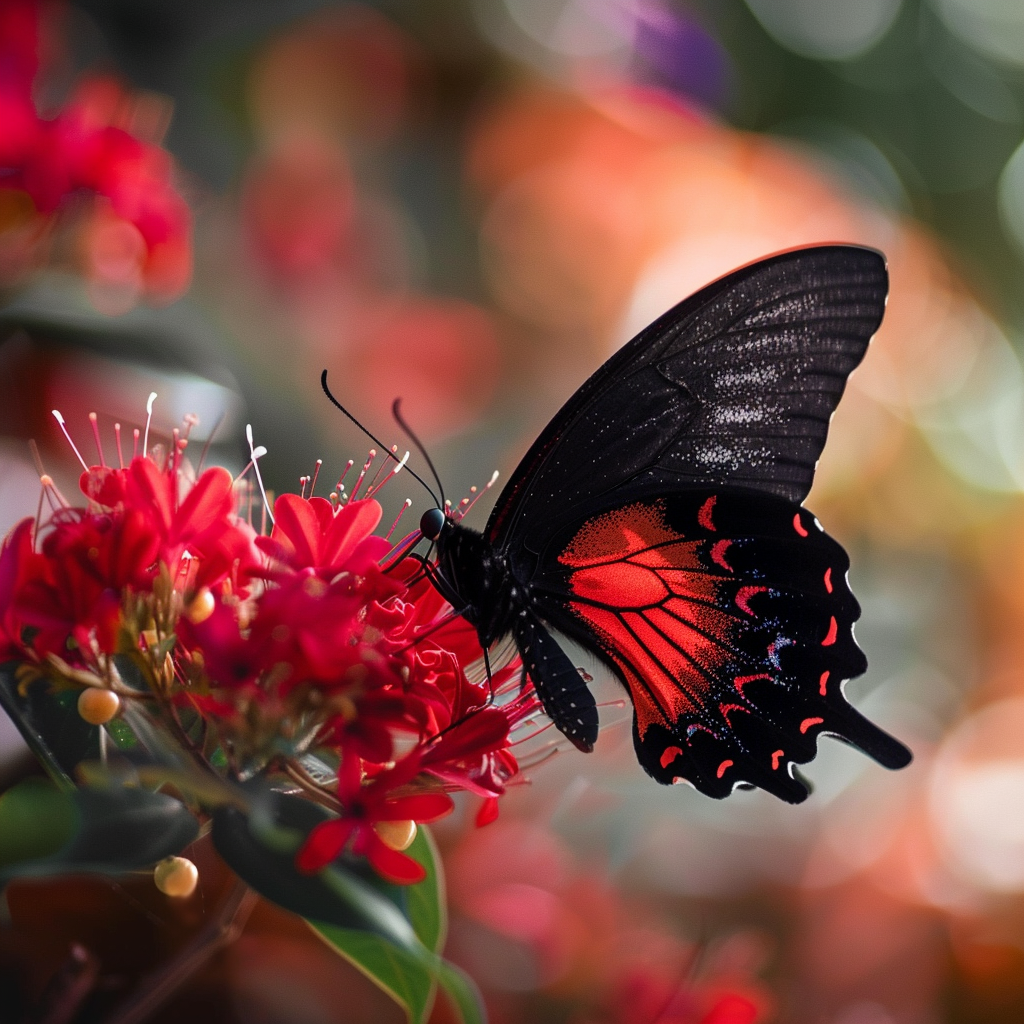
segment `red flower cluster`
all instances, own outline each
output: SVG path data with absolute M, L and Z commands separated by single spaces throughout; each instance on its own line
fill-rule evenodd
M 91 197 L 82 238 L 88 276 L 95 282 L 161 300 L 173 299 L 185 289 L 191 276 L 191 219 L 188 207 L 174 187 L 172 162 L 166 150 L 138 138 L 141 104 L 130 102 L 116 82 L 97 79 L 81 82 L 74 96 L 52 120 L 39 116 L 31 92 L 38 72 L 39 16 L 37 0 L 0 0 L 0 167 L 0 198 L 4 227 L 38 242 L 55 215 L 77 196 Z M 22 236 L 23 262 L 31 246 Z
M 415 836 L 415 823 L 433 821 L 452 809 L 451 791 L 464 790 L 494 802 L 518 768 L 509 732 L 539 709 L 531 690 L 518 693 L 519 666 L 512 663 L 490 680 L 471 681 L 465 670 L 483 657 L 475 633 L 435 594 L 416 560 L 405 557 L 419 534 L 410 534 L 396 546 L 376 534 L 382 508 L 373 497 L 328 499 L 287 494 L 276 499 L 273 532 L 261 536 L 238 511 L 237 496 L 252 493 L 221 467 L 194 474 L 184 456 L 185 438 L 169 450 L 134 457 L 126 467 L 91 466 L 79 481 L 88 505 L 71 508 L 45 476 L 44 493 L 53 513 L 44 524 L 23 520 L 8 536 L 0 553 L 0 657 L 56 684 L 109 690 L 160 725 L 203 769 L 246 778 L 256 771 L 284 780 L 338 813 L 315 830 L 296 861 L 302 871 L 317 871 L 346 851 L 366 857 L 382 876 L 399 883 L 421 879 L 421 866 L 400 851 Z M 145 691 L 125 676 L 127 662 L 145 680 Z

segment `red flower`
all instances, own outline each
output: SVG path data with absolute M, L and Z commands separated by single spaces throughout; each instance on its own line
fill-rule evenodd
M 309 568 L 315 570 L 318 576 L 328 579 L 342 571 L 364 576 L 374 572 L 378 563 L 391 549 L 389 542 L 372 534 L 381 520 L 382 511 L 379 503 L 372 499 L 351 501 L 336 510 L 328 500 L 316 497 L 305 499 L 293 494 L 284 494 L 276 500 L 274 508 L 274 526 L 270 537 L 259 539 L 260 549 L 295 570 Z M 389 596 L 400 591 L 400 586 L 391 584 Z
M 74 639 L 80 657 L 89 655 L 94 637 L 101 652 L 114 652 L 123 589 L 144 589 L 151 583 L 157 546 L 144 516 L 132 509 L 120 515 L 90 514 L 82 510 L 68 510 L 55 518 L 54 528 L 44 539 L 41 554 L 25 559 L 25 579 L 15 594 L 14 609 L 23 624 L 38 630 L 31 646 L 40 653 L 53 653 L 68 657 L 67 640 Z
M 314 828 L 295 860 L 300 871 L 311 873 L 322 869 L 334 860 L 348 847 L 354 854 L 365 857 L 382 878 L 398 884 L 409 884 L 424 880 L 426 871 L 412 858 L 386 845 L 372 826 L 377 822 L 412 820 L 418 823 L 429 823 L 447 815 L 453 808 L 452 798 L 441 792 L 396 796 L 391 795 L 394 789 L 412 780 L 419 772 L 418 757 L 411 755 L 391 769 L 377 775 L 371 782 L 361 784 L 358 760 L 352 757 L 343 763 L 338 786 L 338 794 L 345 808 L 344 816 L 323 822 Z
M 408 585 L 420 567 L 412 558 L 382 570 L 392 557 L 392 544 L 374 534 L 382 513 L 372 498 L 339 503 L 293 495 L 279 497 L 272 536 L 260 537 L 236 514 L 234 480 L 224 468 L 207 469 L 193 481 L 182 471 L 186 441 L 177 442 L 164 464 L 145 454 L 123 468 L 87 467 L 79 480 L 87 508 L 62 507 L 41 527 L 41 551 L 33 550 L 33 522 L 23 521 L 0 549 L 0 654 L 26 660 L 53 654 L 46 671 L 59 672 L 62 661 L 118 686 L 112 652 L 130 653 L 152 688 L 140 713 L 156 716 L 179 738 L 183 705 L 202 716 L 186 741 L 201 761 L 211 749 L 223 754 L 219 770 L 239 775 L 282 772 L 319 800 L 334 789 L 344 813 L 314 830 L 296 859 L 303 871 L 316 871 L 345 851 L 366 859 L 384 878 L 404 884 L 422 879 L 423 869 L 400 849 L 402 829 L 374 828 L 392 822 L 428 823 L 452 810 L 450 791 L 464 790 L 493 801 L 518 770 L 509 734 L 539 707 L 531 692 L 509 697 L 519 684 L 520 664 L 508 664 L 489 681 L 471 682 L 465 666 L 483 661 L 478 638 L 424 579 Z M 338 768 L 337 783 L 311 778 L 299 757 L 307 752 Z M 66 682 L 84 681 L 77 671 Z
M 215 586 L 236 568 L 243 574 L 257 571 L 260 559 L 254 545 L 255 533 L 236 516 L 232 477 L 224 468 L 216 467 L 204 470 L 182 499 L 175 465 L 162 470 L 148 457 L 136 457 L 125 470 L 94 466 L 83 473 L 80 482 L 82 492 L 96 503 L 110 509 L 112 515 L 141 516 L 155 549 L 148 561 L 143 560 L 142 568 L 151 569 L 158 560 L 176 570 L 185 554 L 190 562 L 188 584 L 191 589 Z

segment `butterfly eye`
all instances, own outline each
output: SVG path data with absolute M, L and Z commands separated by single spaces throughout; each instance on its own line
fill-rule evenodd
M 420 523 L 420 530 L 424 537 L 432 541 L 437 539 L 440 535 L 445 525 L 446 519 L 444 512 L 439 508 L 436 507 L 425 512 L 421 518 Z

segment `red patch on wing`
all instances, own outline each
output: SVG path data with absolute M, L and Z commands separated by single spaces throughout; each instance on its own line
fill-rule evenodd
M 769 588 L 762 586 L 744 586 L 739 589 L 736 595 L 735 600 L 736 605 L 745 613 L 753 617 L 756 613 L 750 608 L 748 603 L 750 599 L 759 593 L 766 592 Z
M 809 728 L 815 725 L 823 723 L 824 719 L 820 717 L 809 717 L 802 721 L 799 728 L 802 734 L 806 733 Z
M 669 726 L 707 705 L 711 682 L 720 678 L 736 654 L 733 645 L 742 624 L 735 616 L 718 607 L 735 584 L 729 577 L 711 575 L 699 555 L 708 548 L 705 540 L 688 540 L 665 523 L 662 505 L 637 503 L 595 517 L 583 525 L 558 560 L 576 570 L 570 577 L 571 592 L 580 599 L 571 603 L 572 610 L 595 631 L 622 672 L 631 692 L 641 738 L 653 722 Z M 707 499 L 698 517 L 709 520 L 713 499 Z
M 714 506 L 717 500 L 717 496 L 711 496 L 704 502 L 699 511 L 697 516 L 698 522 L 704 529 L 711 531 L 716 530 L 711 517 Z
M 831 594 L 833 591 L 833 586 L 831 580 L 832 570 L 830 566 L 825 572 L 824 577 L 824 582 L 827 593 Z
M 673 746 L 668 746 L 662 753 L 660 759 L 661 768 L 666 768 L 674 759 L 682 753 L 681 747 Z
M 795 531 L 802 537 L 808 537 L 808 531 L 803 525 L 801 521 L 799 512 L 794 515 L 793 524 Z
M 784 755 L 784 751 L 780 749 L 773 752 L 772 757 L 772 770 L 778 770 L 780 760 Z
M 767 673 L 760 673 L 749 675 L 736 677 L 734 681 L 734 688 L 742 695 L 744 686 L 751 681 L 760 680 L 772 680 L 773 677 Z
M 721 762 L 717 770 L 717 778 L 722 778 L 726 770 L 734 764 L 734 760 L 726 759 Z
M 716 542 L 711 549 L 711 557 L 714 562 L 724 568 L 727 572 L 732 573 L 733 569 L 726 560 L 725 555 L 728 548 L 733 542 L 731 539 L 724 539 Z
M 836 641 L 838 628 L 835 616 L 831 616 L 828 632 L 825 638 L 822 642 L 822 646 L 832 646 Z
M 821 696 L 827 696 L 827 685 L 830 674 L 830 670 L 825 670 L 821 675 L 819 682 L 819 692 Z

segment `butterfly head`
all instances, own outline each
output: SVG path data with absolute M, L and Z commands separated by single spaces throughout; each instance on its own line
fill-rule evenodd
M 447 517 L 441 508 L 436 507 L 426 511 L 422 516 L 420 522 L 420 531 L 427 540 L 434 541 L 439 538 L 447 523 Z

